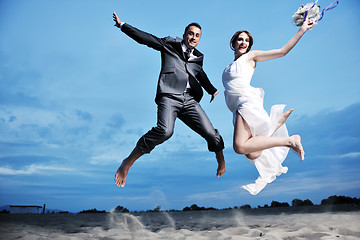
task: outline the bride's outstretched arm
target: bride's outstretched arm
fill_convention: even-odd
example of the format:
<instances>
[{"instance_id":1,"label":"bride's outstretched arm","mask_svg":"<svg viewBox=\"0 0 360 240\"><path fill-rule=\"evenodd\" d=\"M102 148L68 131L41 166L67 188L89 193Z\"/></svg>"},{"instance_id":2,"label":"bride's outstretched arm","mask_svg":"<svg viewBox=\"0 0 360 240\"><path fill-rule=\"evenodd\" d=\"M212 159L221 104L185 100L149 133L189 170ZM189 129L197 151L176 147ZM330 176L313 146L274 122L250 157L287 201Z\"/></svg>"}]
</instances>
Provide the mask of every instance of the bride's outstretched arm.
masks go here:
<instances>
[{"instance_id":1,"label":"bride's outstretched arm","mask_svg":"<svg viewBox=\"0 0 360 240\"><path fill-rule=\"evenodd\" d=\"M255 62L268 60L285 56L297 43L307 30L308 30L313 26L313 22L310 20L306 20L297 32L281 49L277 49L266 51L261 51L255 50L250 52L249 54L249 58L253 59Z\"/></svg>"}]
</instances>

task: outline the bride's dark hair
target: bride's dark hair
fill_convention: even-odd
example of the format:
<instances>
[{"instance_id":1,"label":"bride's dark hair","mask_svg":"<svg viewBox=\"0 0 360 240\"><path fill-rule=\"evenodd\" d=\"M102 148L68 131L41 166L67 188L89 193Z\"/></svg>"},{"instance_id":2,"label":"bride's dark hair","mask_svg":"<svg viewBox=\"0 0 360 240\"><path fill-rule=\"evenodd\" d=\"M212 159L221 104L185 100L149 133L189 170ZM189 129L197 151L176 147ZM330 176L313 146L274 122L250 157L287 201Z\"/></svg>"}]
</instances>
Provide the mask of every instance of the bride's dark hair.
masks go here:
<instances>
[{"instance_id":1,"label":"bride's dark hair","mask_svg":"<svg viewBox=\"0 0 360 240\"><path fill-rule=\"evenodd\" d=\"M252 36L248 31L244 30L239 30L241 31L237 31L232 37L230 41L230 47L234 52L235 50L234 45L236 40L237 40L239 35L242 33L244 33L248 35L249 39L249 44L248 48L246 52L249 52L253 44L253 38Z\"/></svg>"}]
</instances>

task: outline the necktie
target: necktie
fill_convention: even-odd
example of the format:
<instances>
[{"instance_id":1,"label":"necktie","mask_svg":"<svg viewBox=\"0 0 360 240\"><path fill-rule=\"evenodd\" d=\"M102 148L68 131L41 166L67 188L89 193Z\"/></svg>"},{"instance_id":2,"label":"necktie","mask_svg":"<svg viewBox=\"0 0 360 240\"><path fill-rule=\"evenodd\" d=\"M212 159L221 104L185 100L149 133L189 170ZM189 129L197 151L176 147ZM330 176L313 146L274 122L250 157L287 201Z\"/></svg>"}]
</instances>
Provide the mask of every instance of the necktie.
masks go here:
<instances>
[{"instance_id":1,"label":"necktie","mask_svg":"<svg viewBox=\"0 0 360 240\"><path fill-rule=\"evenodd\" d=\"M188 48L185 52L185 56L186 60L189 60L191 54L191 50L189 49Z\"/></svg>"}]
</instances>

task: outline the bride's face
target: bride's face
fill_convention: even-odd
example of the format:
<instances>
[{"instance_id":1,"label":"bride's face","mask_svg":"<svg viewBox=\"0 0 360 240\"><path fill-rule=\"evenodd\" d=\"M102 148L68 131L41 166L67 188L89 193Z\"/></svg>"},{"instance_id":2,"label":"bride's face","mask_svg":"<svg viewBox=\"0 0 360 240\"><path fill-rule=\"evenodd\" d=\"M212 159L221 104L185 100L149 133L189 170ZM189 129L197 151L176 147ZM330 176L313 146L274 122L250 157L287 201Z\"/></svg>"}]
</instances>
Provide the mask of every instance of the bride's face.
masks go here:
<instances>
[{"instance_id":1,"label":"bride's face","mask_svg":"<svg viewBox=\"0 0 360 240\"><path fill-rule=\"evenodd\" d=\"M240 34L239 35L237 39L234 43L235 55L241 55L246 53L249 46L250 39L248 35L244 32Z\"/></svg>"}]
</instances>

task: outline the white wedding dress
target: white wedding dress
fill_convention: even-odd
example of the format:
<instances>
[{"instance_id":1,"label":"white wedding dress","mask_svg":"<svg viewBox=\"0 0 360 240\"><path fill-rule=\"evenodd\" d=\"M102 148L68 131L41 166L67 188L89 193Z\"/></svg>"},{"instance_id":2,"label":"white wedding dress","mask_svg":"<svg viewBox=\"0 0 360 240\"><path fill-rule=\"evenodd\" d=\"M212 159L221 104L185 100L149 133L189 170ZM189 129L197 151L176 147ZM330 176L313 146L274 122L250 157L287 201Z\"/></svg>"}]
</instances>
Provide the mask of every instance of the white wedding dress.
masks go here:
<instances>
[{"instance_id":1,"label":"white wedding dress","mask_svg":"<svg viewBox=\"0 0 360 240\"><path fill-rule=\"evenodd\" d=\"M222 75L222 79L225 90L224 92L226 103L229 109L233 114L233 120L234 122L238 111L250 128L252 136L265 136L288 137L288 132L285 123L274 133L278 122L282 115L285 105L275 105L271 107L270 117L263 107L264 90L260 88L253 88L250 83L255 69L246 63L248 57L248 53L243 55L226 67ZM285 147L276 147L265 150L263 150L261 156L254 160L249 160L257 169L260 175L255 182L241 187L254 195L258 194L267 184L275 180L277 176L287 172L288 168L281 165L288 153L289 148Z\"/></svg>"}]
</instances>

